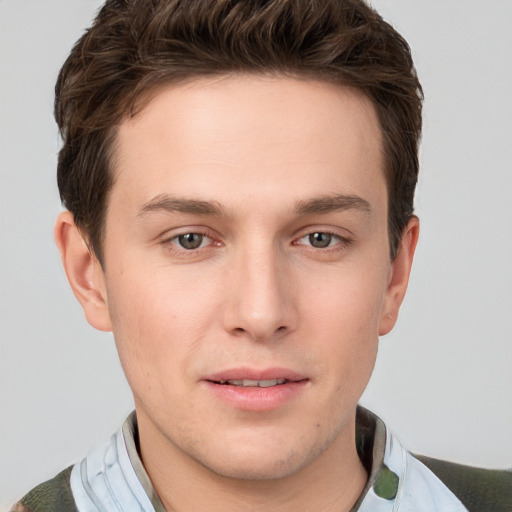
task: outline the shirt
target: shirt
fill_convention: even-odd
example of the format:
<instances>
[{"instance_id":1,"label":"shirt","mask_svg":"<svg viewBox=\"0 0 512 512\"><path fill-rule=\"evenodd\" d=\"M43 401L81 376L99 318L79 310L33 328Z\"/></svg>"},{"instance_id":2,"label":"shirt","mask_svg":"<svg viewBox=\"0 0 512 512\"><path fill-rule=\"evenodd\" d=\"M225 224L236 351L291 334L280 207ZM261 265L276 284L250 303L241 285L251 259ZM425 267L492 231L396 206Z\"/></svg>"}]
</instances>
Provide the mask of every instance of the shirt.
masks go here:
<instances>
[{"instance_id":1,"label":"shirt","mask_svg":"<svg viewBox=\"0 0 512 512\"><path fill-rule=\"evenodd\" d=\"M424 464L408 452L377 416L362 407L357 407L356 442L358 453L369 475L366 486L351 512L468 512L460 501ZM68 483L67 476L59 478L59 489L63 486L62 481L65 477L66 493L72 494L62 502L75 503L58 512L166 512L145 470L137 449L138 437L136 416L134 411L126 420L121 428L104 443L72 467ZM41 502L48 493L46 486L44 492L32 491L13 508L13 512L29 512L45 504ZM50 482L51 494L55 494Z\"/></svg>"}]
</instances>

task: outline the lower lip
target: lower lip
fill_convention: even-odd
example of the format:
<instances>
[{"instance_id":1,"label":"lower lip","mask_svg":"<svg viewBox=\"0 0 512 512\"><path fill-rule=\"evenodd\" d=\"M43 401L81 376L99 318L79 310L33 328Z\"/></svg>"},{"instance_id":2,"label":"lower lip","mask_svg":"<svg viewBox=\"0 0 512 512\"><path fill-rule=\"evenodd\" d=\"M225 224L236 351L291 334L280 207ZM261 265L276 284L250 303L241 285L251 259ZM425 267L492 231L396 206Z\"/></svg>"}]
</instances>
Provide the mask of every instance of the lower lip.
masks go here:
<instances>
[{"instance_id":1,"label":"lower lip","mask_svg":"<svg viewBox=\"0 0 512 512\"><path fill-rule=\"evenodd\" d=\"M309 380L305 379L300 381L292 382L265 388L261 387L248 387L219 384L209 381L204 381L213 395L219 399L240 410L253 411L268 411L276 409L282 406L297 397L305 388Z\"/></svg>"}]
</instances>

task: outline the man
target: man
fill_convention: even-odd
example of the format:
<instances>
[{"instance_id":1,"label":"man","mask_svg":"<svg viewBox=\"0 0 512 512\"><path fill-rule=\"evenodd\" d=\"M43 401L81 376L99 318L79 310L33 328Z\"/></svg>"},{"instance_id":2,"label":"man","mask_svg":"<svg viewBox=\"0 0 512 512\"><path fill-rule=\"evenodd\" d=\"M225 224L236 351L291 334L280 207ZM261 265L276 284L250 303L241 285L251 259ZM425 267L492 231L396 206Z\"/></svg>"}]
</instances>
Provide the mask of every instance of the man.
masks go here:
<instances>
[{"instance_id":1,"label":"man","mask_svg":"<svg viewBox=\"0 0 512 512\"><path fill-rule=\"evenodd\" d=\"M56 115L64 140L58 168L59 188L67 211L58 217L55 234L69 280L91 326L114 333L121 361L134 396L136 411L113 438L70 469L29 493L14 510L454 510L508 510L504 492L511 475L465 469L409 455L378 418L357 406L375 362L378 337L392 330L405 292L420 227L412 209L418 167L417 146L421 124L421 91L406 42L363 2L278 0L266 2L108 1L64 65L57 86ZM473 495L471 485L458 486L460 476L480 483L492 476L490 493Z\"/></svg>"}]
</instances>

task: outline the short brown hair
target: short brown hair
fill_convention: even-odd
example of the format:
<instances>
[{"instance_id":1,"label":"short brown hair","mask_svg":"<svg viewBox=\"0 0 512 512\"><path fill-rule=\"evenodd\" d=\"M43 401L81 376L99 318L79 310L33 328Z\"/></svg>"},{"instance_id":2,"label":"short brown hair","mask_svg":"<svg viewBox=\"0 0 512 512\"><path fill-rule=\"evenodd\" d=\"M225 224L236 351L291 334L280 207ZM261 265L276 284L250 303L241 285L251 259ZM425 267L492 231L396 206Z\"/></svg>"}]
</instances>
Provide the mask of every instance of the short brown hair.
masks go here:
<instances>
[{"instance_id":1,"label":"short brown hair","mask_svg":"<svg viewBox=\"0 0 512 512\"><path fill-rule=\"evenodd\" d=\"M418 172L418 144L421 131L422 91L414 68L409 46L399 34L362 0L107 0L91 26L76 44L60 72L56 87L55 114L63 139L58 164L58 184L63 204L72 214L96 255L102 262L102 238L109 191L113 185L112 158L117 126L123 119L136 113L137 100L141 93L160 83L178 81L194 77L241 72L274 74L317 79L357 88L370 98L377 112L382 130L389 203L388 223L391 258L396 255L402 232L413 213L413 201Z\"/></svg>"}]
</instances>

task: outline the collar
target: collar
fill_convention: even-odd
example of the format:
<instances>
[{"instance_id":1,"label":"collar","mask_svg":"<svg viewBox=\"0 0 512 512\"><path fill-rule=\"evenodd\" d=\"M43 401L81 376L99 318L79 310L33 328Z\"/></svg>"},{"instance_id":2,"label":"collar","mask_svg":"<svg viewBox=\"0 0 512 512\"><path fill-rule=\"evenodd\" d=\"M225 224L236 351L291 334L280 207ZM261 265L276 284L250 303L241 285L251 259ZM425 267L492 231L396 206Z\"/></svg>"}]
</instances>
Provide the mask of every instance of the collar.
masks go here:
<instances>
[{"instance_id":1,"label":"collar","mask_svg":"<svg viewBox=\"0 0 512 512\"><path fill-rule=\"evenodd\" d=\"M382 420L366 409L357 407L356 442L358 453L369 475L366 486L351 512L429 512L436 510L455 512L468 512L461 503L437 477L419 461L413 457L387 429ZM70 483L79 512L166 512L145 470L138 452L138 432L135 412L132 412L117 433L73 467Z\"/></svg>"}]
</instances>

